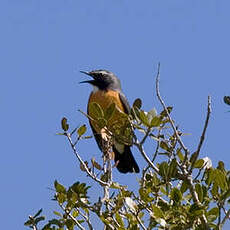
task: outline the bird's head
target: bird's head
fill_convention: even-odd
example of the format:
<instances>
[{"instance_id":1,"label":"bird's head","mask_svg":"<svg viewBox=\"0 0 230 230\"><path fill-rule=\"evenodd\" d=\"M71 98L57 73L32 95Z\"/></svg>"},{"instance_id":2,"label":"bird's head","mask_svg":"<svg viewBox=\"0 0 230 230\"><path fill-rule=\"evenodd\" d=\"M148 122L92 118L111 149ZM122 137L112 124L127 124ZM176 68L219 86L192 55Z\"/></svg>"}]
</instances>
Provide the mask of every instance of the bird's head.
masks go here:
<instances>
[{"instance_id":1,"label":"bird's head","mask_svg":"<svg viewBox=\"0 0 230 230\"><path fill-rule=\"evenodd\" d=\"M92 85L96 88L100 90L110 90L108 89L117 90L121 90L121 87L119 79L111 72L106 70L94 70L89 72L81 71L80 72L85 74L93 78L92 80L88 80L80 82L81 83L88 83Z\"/></svg>"}]
</instances>

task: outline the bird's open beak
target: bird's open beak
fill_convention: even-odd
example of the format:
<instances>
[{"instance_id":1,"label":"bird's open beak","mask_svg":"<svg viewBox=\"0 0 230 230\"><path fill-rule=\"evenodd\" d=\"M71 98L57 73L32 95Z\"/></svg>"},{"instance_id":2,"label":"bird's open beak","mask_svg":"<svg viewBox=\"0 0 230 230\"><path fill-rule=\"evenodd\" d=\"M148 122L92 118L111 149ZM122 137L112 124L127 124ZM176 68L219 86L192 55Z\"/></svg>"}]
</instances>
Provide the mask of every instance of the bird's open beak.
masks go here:
<instances>
[{"instance_id":1,"label":"bird's open beak","mask_svg":"<svg viewBox=\"0 0 230 230\"><path fill-rule=\"evenodd\" d=\"M79 71L82 73L90 76L90 73L85 71Z\"/></svg>"},{"instance_id":2,"label":"bird's open beak","mask_svg":"<svg viewBox=\"0 0 230 230\"><path fill-rule=\"evenodd\" d=\"M92 84L96 81L94 80L88 80L79 82L80 83L88 83ZM79 71L82 73L87 75L91 77L94 77L92 76L91 76L89 72L83 71Z\"/></svg>"}]
</instances>

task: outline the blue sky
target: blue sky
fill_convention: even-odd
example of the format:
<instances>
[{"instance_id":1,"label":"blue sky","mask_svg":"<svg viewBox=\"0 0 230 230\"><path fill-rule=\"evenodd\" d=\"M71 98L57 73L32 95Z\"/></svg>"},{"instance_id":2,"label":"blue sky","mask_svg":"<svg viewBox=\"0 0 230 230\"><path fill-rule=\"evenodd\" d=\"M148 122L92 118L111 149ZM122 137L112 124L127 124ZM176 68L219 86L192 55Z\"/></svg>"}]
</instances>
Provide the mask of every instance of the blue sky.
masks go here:
<instances>
[{"instance_id":1,"label":"blue sky","mask_svg":"<svg viewBox=\"0 0 230 230\"><path fill-rule=\"evenodd\" d=\"M0 43L0 75L2 80L0 88L1 124L1 154L0 169L2 193L1 208L2 229L24 229L23 224L28 215L32 214L42 207L47 217L51 217L56 206L52 200L52 192L47 188L52 186L55 179L66 185L70 185L76 181L85 181L86 177L79 169L78 164L66 140L54 134L60 131L60 121L63 116L67 117L71 126L75 127L84 123L88 124L87 119L76 110L80 109L86 111L87 101L91 88L85 85L79 85L78 82L85 79L79 70L107 69L115 73L121 80L123 90L131 104L139 96L144 102L144 109L149 110L154 107L161 110L154 91L154 77L156 73L157 63L161 61L161 93L166 103L174 107L172 115L183 131L192 135L183 137L186 144L193 152L198 144L205 118L208 94L212 96L212 113L201 157L210 156L215 166L218 160L223 160L229 170L229 127L230 115L228 106L223 103L222 96L230 94L229 62L230 58L230 14L230 2L226 0L173 0L149 0L141 2L136 0L99 0L95 1L75 0L2 0L0 4L0 26L1 30ZM85 143L80 143L79 150L85 159L90 159L91 155L100 158L101 155L93 139ZM114 171L114 177L121 183L129 182L129 188L135 188L138 176L120 174ZM136 160L141 161L137 151L133 148ZM153 146L149 145L145 149L150 152ZM92 180L86 180L93 186Z\"/></svg>"}]
</instances>

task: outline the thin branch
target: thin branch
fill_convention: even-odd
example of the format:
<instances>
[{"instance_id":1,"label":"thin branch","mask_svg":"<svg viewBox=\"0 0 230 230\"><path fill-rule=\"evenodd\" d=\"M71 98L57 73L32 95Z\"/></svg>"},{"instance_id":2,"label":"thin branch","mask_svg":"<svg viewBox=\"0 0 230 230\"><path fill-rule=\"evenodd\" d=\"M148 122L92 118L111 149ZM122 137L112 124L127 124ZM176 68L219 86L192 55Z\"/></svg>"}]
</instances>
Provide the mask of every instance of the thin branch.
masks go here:
<instances>
[{"instance_id":1,"label":"thin branch","mask_svg":"<svg viewBox=\"0 0 230 230\"><path fill-rule=\"evenodd\" d=\"M89 216L88 214L88 216L84 214L79 210L78 210L80 215L84 218L87 223L90 230L94 230L94 229L90 221Z\"/></svg>"},{"instance_id":2,"label":"thin branch","mask_svg":"<svg viewBox=\"0 0 230 230\"><path fill-rule=\"evenodd\" d=\"M186 160L189 154L189 151L184 144L181 139L178 133L178 131L171 117L165 104L160 95L159 86L160 68L160 62L158 65L158 70L156 80L156 88L157 96L161 104L166 112L167 116L172 127L174 131L176 138L181 146L185 153L185 158ZM187 173L184 175L189 185L189 189L193 199L194 203L198 204L199 206L200 202L197 193L195 189L195 186L193 182L192 178L190 174ZM209 229L209 227L205 215L202 215L200 218L204 227L204 229ZM183 171L184 171L183 167L181 167ZM205 130L206 132L206 129ZM202 143L201 144L202 146Z\"/></svg>"},{"instance_id":3,"label":"thin branch","mask_svg":"<svg viewBox=\"0 0 230 230\"><path fill-rule=\"evenodd\" d=\"M197 192L196 193L194 182L193 184L192 176L188 174L186 175L187 177L187 181L189 185L189 189L193 199L194 203L198 204L199 206L200 204L200 203ZM209 228L207 220L204 214L200 217L200 218L205 230L209 230L211 228Z\"/></svg>"},{"instance_id":4,"label":"thin branch","mask_svg":"<svg viewBox=\"0 0 230 230\"><path fill-rule=\"evenodd\" d=\"M201 148L205 138L205 135L207 128L210 116L211 110L211 98L212 97L208 96L208 101L207 112L206 119L204 127L200 140L197 150L199 156L200 150Z\"/></svg>"},{"instance_id":5,"label":"thin branch","mask_svg":"<svg viewBox=\"0 0 230 230\"><path fill-rule=\"evenodd\" d=\"M189 156L189 151L184 144L181 139L178 133L178 130L177 130L171 117L165 104L160 95L159 86L160 69L160 62L158 65L158 70L156 78L156 90L157 96L161 104L166 112L167 116L172 127L175 133L175 135L179 143L185 152L185 157L187 158L188 154Z\"/></svg>"},{"instance_id":6,"label":"thin branch","mask_svg":"<svg viewBox=\"0 0 230 230\"><path fill-rule=\"evenodd\" d=\"M189 172L191 175L192 171L192 170L196 161L198 157L203 143L205 138L205 134L207 129L208 124L211 112L211 98L212 97L208 96L208 100L207 113L204 127L202 133L201 138L200 136L200 141L198 145L197 152L196 150L196 155L195 159L194 159L190 169Z\"/></svg>"},{"instance_id":7,"label":"thin branch","mask_svg":"<svg viewBox=\"0 0 230 230\"><path fill-rule=\"evenodd\" d=\"M138 222L142 228L143 230L147 230L147 229L142 222L138 216L137 214L136 217L136 218Z\"/></svg>"},{"instance_id":8,"label":"thin branch","mask_svg":"<svg viewBox=\"0 0 230 230\"><path fill-rule=\"evenodd\" d=\"M229 218L230 220L230 209L226 212L225 210L225 216L222 221L220 225L220 229L222 229L225 223Z\"/></svg>"},{"instance_id":9,"label":"thin branch","mask_svg":"<svg viewBox=\"0 0 230 230\"><path fill-rule=\"evenodd\" d=\"M74 218L71 214L72 213L67 212L64 206L60 204L59 205L61 208L66 214L68 216L72 219L79 228L79 229L84 230L86 229L77 221L78 220Z\"/></svg>"},{"instance_id":10,"label":"thin branch","mask_svg":"<svg viewBox=\"0 0 230 230\"><path fill-rule=\"evenodd\" d=\"M160 142L159 137L161 133L161 130L163 127L163 125L161 129L160 129L159 129L157 137L158 137L157 145L155 151L152 161L153 162L154 162L158 154L158 151L160 146Z\"/></svg>"},{"instance_id":11,"label":"thin branch","mask_svg":"<svg viewBox=\"0 0 230 230\"><path fill-rule=\"evenodd\" d=\"M66 133L66 135L71 146L73 150L75 155L78 159L80 163L84 166L84 168L89 176L94 180L103 186L107 186L109 184L97 178L89 169L85 163L82 159L77 151L75 146L72 141L71 137L69 133Z\"/></svg>"},{"instance_id":12,"label":"thin branch","mask_svg":"<svg viewBox=\"0 0 230 230\"><path fill-rule=\"evenodd\" d=\"M146 139L149 135L151 131L151 128L148 128L143 138L140 142L140 145L143 145Z\"/></svg>"},{"instance_id":13,"label":"thin branch","mask_svg":"<svg viewBox=\"0 0 230 230\"><path fill-rule=\"evenodd\" d=\"M146 161L147 161L151 168L153 168L158 174L159 172L159 170L153 163L149 158L145 152L143 148L143 146L138 140L135 134L134 136L134 141L135 139L134 144L135 145L136 145L138 149Z\"/></svg>"}]
</instances>

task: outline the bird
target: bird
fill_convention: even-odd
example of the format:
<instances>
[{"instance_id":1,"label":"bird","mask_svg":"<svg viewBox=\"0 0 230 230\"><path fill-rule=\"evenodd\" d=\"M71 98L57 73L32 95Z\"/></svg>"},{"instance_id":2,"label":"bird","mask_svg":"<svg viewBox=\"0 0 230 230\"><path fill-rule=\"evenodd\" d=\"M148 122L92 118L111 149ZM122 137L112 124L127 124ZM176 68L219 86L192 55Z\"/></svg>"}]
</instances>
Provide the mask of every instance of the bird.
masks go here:
<instances>
[{"instance_id":1,"label":"bird","mask_svg":"<svg viewBox=\"0 0 230 230\"><path fill-rule=\"evenodd\" d=\"M93 90L89 97L87 109L87 113L89 118L89 122L99 148L103 153L102 140L103 136L102 131L95 123L90 117L92 116L92 112L90 110L90 103L97 103L105 111L111 104L115 104L115 109L120 112L114 112L113 119L119 123L119 120L121 113L130 114L130 107L128 101L122 91L120 81L115 74L107 70L98 69L88 72L84 71L80 71L80 72L89 76L93 79L89 80L86 80L79 83L88 83L93 86ZM112 144L112 148L114 155L114 159L116 167L120 173L139 173L139 167L132 153L130 148L130 144L118 142L116 139Z\"/></svg>"}]
</instances>

